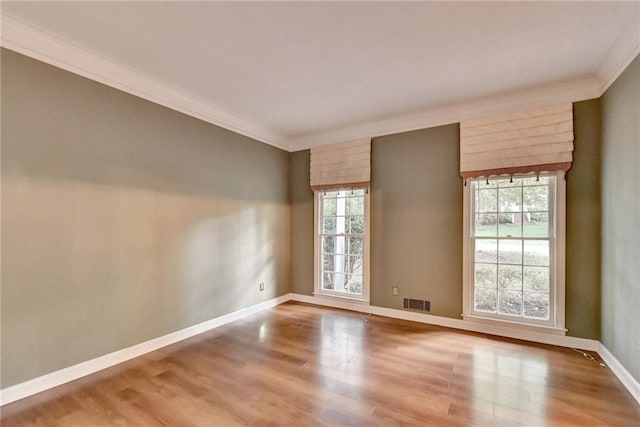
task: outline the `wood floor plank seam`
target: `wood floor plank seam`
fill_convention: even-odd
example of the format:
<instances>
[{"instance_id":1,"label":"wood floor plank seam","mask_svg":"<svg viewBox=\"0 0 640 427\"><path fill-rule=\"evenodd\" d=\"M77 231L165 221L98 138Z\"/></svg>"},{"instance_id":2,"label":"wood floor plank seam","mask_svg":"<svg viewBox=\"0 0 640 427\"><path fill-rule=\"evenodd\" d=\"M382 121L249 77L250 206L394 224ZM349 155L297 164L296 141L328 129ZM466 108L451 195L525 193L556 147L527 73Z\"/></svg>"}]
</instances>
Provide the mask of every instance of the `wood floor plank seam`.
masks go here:
<instances>
[{"instance_id":1,"label":"wood floor plank seam","mask_svg":"<svg viewBox=\"0 0 640 427\"><path fill-rule=\"evenodd\" d=\"M287 302L229 324L221 328L160 349L98 373L2 407L0 421L3 427L26 426L222 426L325 426L348 425L375 426L533 426L640 426L640 407L613 373L570 349L509 339L402 320L373 316L363 319L361 313L294 302Z\"/></svg>"}]
</instances>

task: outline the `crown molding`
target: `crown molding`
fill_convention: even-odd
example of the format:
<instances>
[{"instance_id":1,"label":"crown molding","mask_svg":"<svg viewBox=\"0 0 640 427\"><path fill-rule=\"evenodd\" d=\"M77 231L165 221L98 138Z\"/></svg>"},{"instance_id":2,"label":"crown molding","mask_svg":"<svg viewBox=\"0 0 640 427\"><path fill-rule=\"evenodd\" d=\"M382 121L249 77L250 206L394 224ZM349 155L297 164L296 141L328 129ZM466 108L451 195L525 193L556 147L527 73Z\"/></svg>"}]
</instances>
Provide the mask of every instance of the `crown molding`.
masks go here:
<instances>
[{"instance_id":1,"label":"crown molding","mask_svg":"<svg viewBox=\"0 0 640 427\"><path fill-rule=\"evenodd\" d=\"M599 67L597 73L602 83L600 96L611 86L633 60L637 57L640 52L640 7L638 7L618 38L611 48Z\"/></svg>"},{"instance_id":2,"label":"crown molding","mask_svg":"<svg viewBox=\"0 0 640 427\"><path fill-rule=\"evenodd\" d=\"M271 130L251 123L216 105L180 90L141 72L113 61L25 23L3 12L0 18L2 27L1 46L87 78L180 112L262 142L284 149L287 145L284 138Z\"/></svg>"},{"instance_id":3,"label":"crown molding","mask_svg":"<svg viewBox=\"0 0 640 427\"><path fill-rule=\"evenodd\" d=\"M296 151L339 141L343 141L369 137L381 136L449 124L472 119L519 110L566 102L575 102L599 97L602 90L601 80L594 76L561 82L498 95L480 98L443 107L432 108L405 115L388 117L343 128L301 137L290 140L288 145L290 151Z\"/></svg>"},{"instance_id":4,"label":"crown molding","mask_svg":"<svg viewBox=\"0 0 640 427\"><path fill-rule=\"evenodd\" d=\"M581 101L600 97L640 52L640 11L636 11L600 65L595 75L461 102L412 112L408 114L384 117L336 129L290 138L237 116L221 107L211 103L122 64L117 63L21 21L5 13L0 13L2 28L1 46L79 75L240 134L288 151L295 151L342 141L381 136L448 124L516 110L532 108L557 103Z\"/></svg>"}]
</instances>

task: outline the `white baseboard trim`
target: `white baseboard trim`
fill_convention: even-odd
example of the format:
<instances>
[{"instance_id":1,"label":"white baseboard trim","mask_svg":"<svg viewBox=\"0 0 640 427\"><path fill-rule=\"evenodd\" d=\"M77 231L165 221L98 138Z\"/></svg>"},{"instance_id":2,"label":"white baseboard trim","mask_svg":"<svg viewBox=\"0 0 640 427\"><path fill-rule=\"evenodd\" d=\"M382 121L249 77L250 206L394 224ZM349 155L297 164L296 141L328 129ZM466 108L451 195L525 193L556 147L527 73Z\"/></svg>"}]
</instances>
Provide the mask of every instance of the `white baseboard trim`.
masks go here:
<instances>
[{"instance_id":1,"label":"white baseboard trim","mask_svg":"<svg viewBox=\"0 0 640 427\"><path fill-rule=\"evenodd\" d=\"M603 344L595 340L517 330L512 328L489 325L468 321L382 307L360 304L323 297L290 293L180 330L142 343L95 358L0 390L0 405L5 405L83 377L213 329L291 300L316 305L342 309L398 319L505 337L525 340L535 342L598 352L607 365L640 404L640 383L629 373Z\"/></svg>"},{"instance_id":2,"label":"white baseboard trim","mask_svg":"<svg viewBox=\"0 0 640 427\"><path fill-rule=\"evenodd\" d=\"M317 305L343 309L381 316L475 332L553 345L597 352L606 364L636 400L640 405L640 384L602 343L596 340L518 330L511 328L484 324L475 322L401 310L368 305L355 304L350 302L318 296L311 296L292 293L289 299L296 301Z\"/></svg>"},{"instance_id":3,"label":"white baseboard trim","mask_svg":"<svg viewBox=\"0 0 640 427\"><path fill-rule=\"evenodd\" d=\"M574 348L597 352L609 368L636 400L640 405L640 384L602 343L596 340L518 330L512 328L490 325L469 321L376 306L355 304L348 301L338 300L320 296L311 296L293 293L289 296L291 300L316 305L342 309L398 319L482 333L552 345Z\"/></svg>"},{"instance_id":4,"label":"white baseboard trim","mask_svg":"<svg viewBox=\"0 0 640 427\"><path fill-rule=\"evenodd\" d=\"M529 341L546 344L592 351L598 351L600 342L596 340L517 329L505 326L491 325L483 323L426 314L389 308L351 303L352 302L317 296L311 296L291 293L291 300L318 305L355 311L381 316L452 328L457 329Z\"/></svg>"},{"instance_id":5,"label":"white baseboard trim","mask_svg":"<svg viewBox=\"0 0 640 427\"><path fill-rule=\"evenodd\" d=\"M4 405L44 391L69 382L159 349L221 326L283 303L291 299L290 294L286 294L279 297L271 299L255 305L232 312L160 337L156 338L59 370L0 390L0 405Z\"/></svg>"},{"instance_id":6,"label":"white baseboard trim","mask_svg":"<svg viewBox=\"0 0 640 427\"><path fill-rule=\"evenodd\" d=\"M628 390L638 403L640 405L640 382L634 378L610 351L606 348L604 344L600 343L598 351L599 354L605 363Z\"/></svg>"}]
</instances>

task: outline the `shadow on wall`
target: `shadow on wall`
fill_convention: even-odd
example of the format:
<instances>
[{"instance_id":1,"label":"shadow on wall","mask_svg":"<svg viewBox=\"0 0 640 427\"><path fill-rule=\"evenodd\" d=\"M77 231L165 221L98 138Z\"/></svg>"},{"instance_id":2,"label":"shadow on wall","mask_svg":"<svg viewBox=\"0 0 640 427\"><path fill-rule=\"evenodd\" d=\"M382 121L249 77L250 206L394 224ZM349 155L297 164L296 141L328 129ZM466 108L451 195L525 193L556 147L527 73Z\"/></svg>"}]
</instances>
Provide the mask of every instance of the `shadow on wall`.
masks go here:
<instances>
[{"instance_id":1,"label":"shadow on wall","mask_svg":"<svg viewBox=\"0 0 640 427\"><path fill-rule=\"evenodd\" d=\"M3 179L2 357L4 386L9 385L198 323L288 292L289 282L289 246L281 244L289 239L289 208L286 204L259 202L251 204L242 200L161 193L133 188L22 178L18 180ZM257 290L260 282L267 284L264 293Z\"/></svg>"},{"instance_id":2,"label":"shadow on wall","mask_svg":"<svg viewBox=\"0 0 640 427\"><path fill-rule=\"evenodd\" d=\"M279 278L275 257L282 255L276 246L279 239L269 230L273 227L269 223L277 220L277 216L282 213L268 206L257 207L253 206L229 214L203 220L193 225L185 234L184 248L182 252L181 274L180 283L191 284L191 290L182 301L181 314L186 317L193 317L194 321L211 318L215 314L210 311L217 306L233 311L255 303L260 283L265 283L265 289L260 293L261 301L278 296L275 285ZM208 301L212 303L201 307L201 313L193 312L192 308L202 301Z\"/></svg>"},{"instance_id":3,"label":"shadow on wall","mask_svg":"<svg viewBox=\"0 0 640 427\"><path fill-rule=\"evenodd\" d=\"M290 281L289 257L290 209L288 201L288 153L22 56L2 50L2 388L172 332L288 292ZM257 289L261 281L267 286L263 293Z\"/></svg>"}]
</instances>

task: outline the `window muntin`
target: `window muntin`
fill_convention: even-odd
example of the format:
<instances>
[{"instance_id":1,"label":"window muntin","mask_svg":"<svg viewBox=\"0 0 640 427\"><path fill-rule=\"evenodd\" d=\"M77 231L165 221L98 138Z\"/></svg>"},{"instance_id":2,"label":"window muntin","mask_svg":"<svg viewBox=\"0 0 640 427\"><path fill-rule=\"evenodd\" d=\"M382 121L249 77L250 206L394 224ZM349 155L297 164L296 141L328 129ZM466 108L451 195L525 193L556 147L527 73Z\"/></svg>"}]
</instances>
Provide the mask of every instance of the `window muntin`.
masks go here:
<instances>
[{"instance_id":1,"label":"window muntin","mask_svg":"<svg viewBox=\"0 0 640 427\"><path fill-rule=\"evenodd\" d=\"M534 324L554 324L555 304L555 213L556 175L540 175L488 179L470 180L471 218L470 224L472 267L473 271L472 278L471 313L483 317L492 317Z\"/></svg>"},{"instance_id":2,"label":"window muntin","mask_svg":"<svg viewBox=\"0 0 640 427\"><path fill-rule=\"evenodd\" d=\"M316 292L321 294L345 296L364 300L368 298L367 279L367 191L363 188L326 191L317 192L317 245Z\"/></svg>"}]
</instances>

